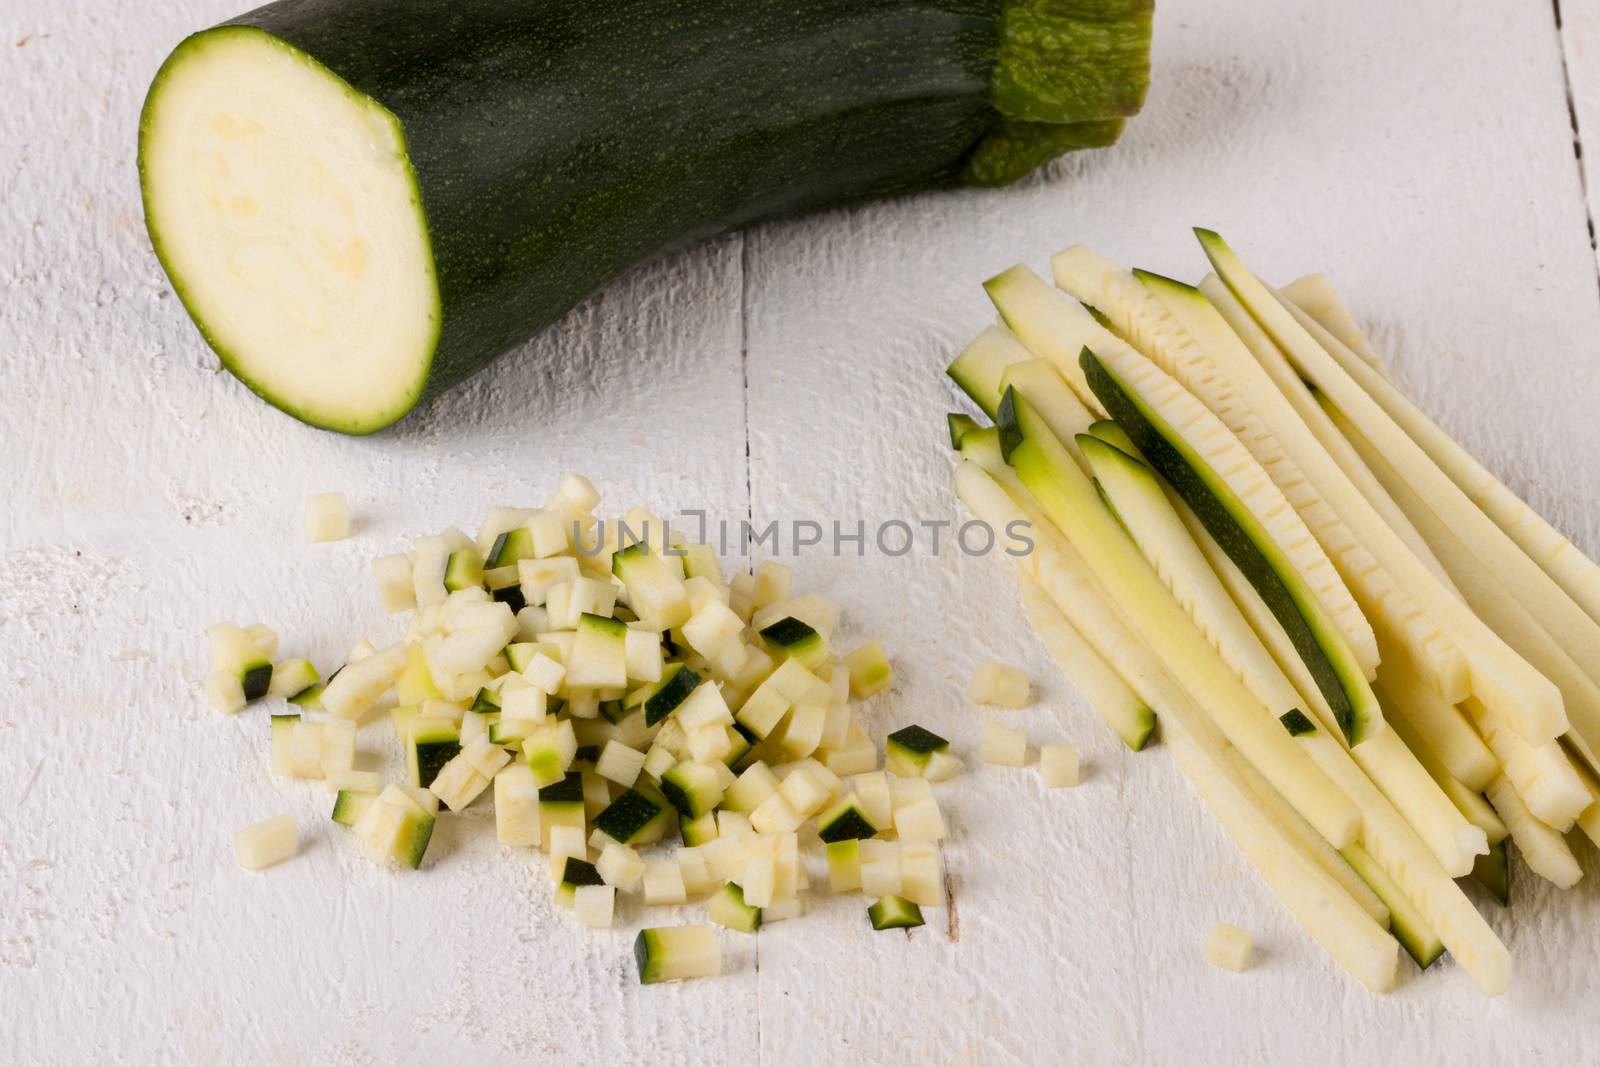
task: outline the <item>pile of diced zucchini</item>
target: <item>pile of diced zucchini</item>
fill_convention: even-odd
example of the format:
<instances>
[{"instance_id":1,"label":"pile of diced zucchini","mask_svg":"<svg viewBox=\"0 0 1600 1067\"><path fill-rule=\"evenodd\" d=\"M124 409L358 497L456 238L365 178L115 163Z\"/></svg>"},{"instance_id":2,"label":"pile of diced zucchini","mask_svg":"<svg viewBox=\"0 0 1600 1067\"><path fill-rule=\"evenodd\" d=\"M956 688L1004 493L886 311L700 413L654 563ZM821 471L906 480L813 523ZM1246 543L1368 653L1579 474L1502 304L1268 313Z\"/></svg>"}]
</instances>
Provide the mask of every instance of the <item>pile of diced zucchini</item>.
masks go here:
<instances>
[{"instance_id":1,"label":"pile of diced zucchini","mask_svg":"<svg viewBox=\"0 0 1600 1067\"><path fill-rule=\"evenodd\" d=\"M473 539L454 527L372 564L382 606L410 616L404 637L381 648L363 640L325 681L306 659L274 662L277 638L264 628L221 624L210 630L214 670L207 687L216 708L233 713L255 698L274 694L290 703L271 716L270 765L283 778L323 779L335 793L332 815L378 859L414 869L423 862L436 819L492 795L498 839L506 846L542 850L558 902L586 927L611 927L619 892L656 906L703 901L711 924L746 932L801 913L812 854L835 892L867 894L874 929L921 925L920 907L942 902L939 844L947 828L930 783L954 776L963 766L944 739L913 725L889 736L887 774L857 712L858 702L890 686L894 676L879 641L840 654L838 606L817 594L796 594L790 569L773 561L728 578L708 546L667 541L668 526L637 507L612 521L595 517L599 497L589 480L569 474L542 509L494 508ZM715 938L678 927L645 930L635 948L644 982L714 973L721 967ZM357 731L391 722L404 757L395 774L355 769Z\"/></svg>"}]
</instances>

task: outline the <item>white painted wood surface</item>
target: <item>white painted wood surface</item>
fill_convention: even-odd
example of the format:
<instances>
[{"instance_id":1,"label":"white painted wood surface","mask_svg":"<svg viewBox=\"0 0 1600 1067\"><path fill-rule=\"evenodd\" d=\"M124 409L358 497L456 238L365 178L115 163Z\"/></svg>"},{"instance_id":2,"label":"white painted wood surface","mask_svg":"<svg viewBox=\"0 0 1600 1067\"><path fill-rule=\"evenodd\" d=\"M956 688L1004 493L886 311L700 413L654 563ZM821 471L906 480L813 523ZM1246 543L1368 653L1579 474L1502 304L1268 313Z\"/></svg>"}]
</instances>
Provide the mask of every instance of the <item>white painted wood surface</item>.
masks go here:
<instances>
[{"instance_id":1,"label":"white painted wood surface","mask_svg":"<svg viewBox=\"0 0 1600 1067\"><path fill-rule=\"evenodd\" d=\"M1071 158L1011 191L945 193L764 227L639 269L542 338L385 436L355 441L305 429L261 405L215 367L173 298L144 240L133 165L135 117L148 78L173 41L234 11L228 0L188 0L124 11L88 0L17 0L0 15L0 265L0 952L7 1050L29 1062L477 1062L980 1063L1496 1062L1530 1054L1579 1064L1599 1060L1600 900L1595 850L1578 846L1590 878L1563 895L1516 868L1513 909L1490 914L1517 961L1512 992L1485 1003L1449 961L1375 999L1337 971L1264 890L1158 749L1133 757L1108 735L1035 647L1001 567L957 554L795 560L803 582L845 602L850 634L881 634L894 652L899 684L873 705L877 734L919 720L972 752L981 720L959 688L980 653L1027 664L1042 699L1019 714L1035 740L1074 739L1089 763L1081 788L1044 796L1031 772L979 768L945 790L954 834L945 851L956 904L909 938L868 932L857 899L818 899L811 915L726 944L731 973L713 981L640 990L627 954L638 907L610 935L585 935L552 909L544 873L495 845L487 811L444 821L425 875L379 871L328 824L320 785L284 786L266 773L260 715L222 719L202 706L203 625L220 617L269 621L293 649L330 663L358 636L390 633L366 587L365 559L500 501L542 499L563 469L590 472L612 501L781 520L957 519L943 444L943 412L956 401L939 368L991 315L977 283L998 269L1080 240L1120 259L1191 279L1205 267L1186 227L1215 226L1269 276L1329 270L1419 402L1592 553L1600 549L1600 291L1567 104L1567 78L1589 151L1590 207L1600 158L1600 6L1565 0L1561 35L1548 7L1509 0L1287 4L1266 0L1173 1L1158 12L1155 80L1147 108L1114 150ZM300 816L305 854L263 875L233 865L232 830L278 812ZM360 516L351 542L308 548L297 534L303 492L346 487ZM1204 935L1222 918L1254 930L1262 955L1247 975L1222 975L1200 959Z\"/></svg>"}]
</instances>

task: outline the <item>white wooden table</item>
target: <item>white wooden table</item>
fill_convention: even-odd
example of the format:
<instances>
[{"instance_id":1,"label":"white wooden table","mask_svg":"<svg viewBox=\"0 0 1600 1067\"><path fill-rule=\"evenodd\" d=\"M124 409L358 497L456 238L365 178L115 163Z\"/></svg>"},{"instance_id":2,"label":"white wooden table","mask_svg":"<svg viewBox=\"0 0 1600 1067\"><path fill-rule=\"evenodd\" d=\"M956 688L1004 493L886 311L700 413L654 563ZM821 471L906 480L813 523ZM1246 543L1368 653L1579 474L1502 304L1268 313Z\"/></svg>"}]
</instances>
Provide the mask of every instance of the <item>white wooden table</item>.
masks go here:
<instances>
[{"instance_id":1,"label":"white wooden table","mask_svg":"<svg viewBox=\"0 0 1600 1067\"><path fill-rule=\"evenodd\" d=\"M321 785L271 779L260 711L227 720L203 706L203 626L219 618L269 621L293 649L330 664L357 636L389 634L367 587L366 559L500 502L541 501L564 469L590 473L612 501L765 520L954 517L942 416L956 399L940 368L992 315L977 283L998 269L1074 242L1183 278L1204 272L1189 226L1215 226L1271 277L1329 270L1419 402L1592 553L1600 548L1600 298L1591 222L1600 203L1600 0L1533 2L1172 0L1158 11L1154 81L1146 109L1114 150L1072 157L1015 189L940 194L767 226L643 267L471 383L375 439L349 440L290 422L219 372L173 297L145 241L134 168L136 114L153 69L182 34L234 13L238 0L113 5L91 0L14 0L0 15L0 718L0 1040L14 1062L504 1063L537 1061L693 1063L1460 1063L1600 1061L1600 864L1579 845L1589 878L1563 895L1516 868L1512 909L1486 907L1517 963L1512 992L1486 1003L1448 960L1374 998L1335 968L1267 893L1158 749L1131 756L1097 722L1028 635L1009 579L994 561L953 555L794 560L802 581L845 602L851 633L882 635L893 650L899 684L871 707L877 733L917 720L973 749L980 722L960 688L980 653L1026 664L1042 699L1017 717L1038 740L1076 740L1090 764L1081 788L1044 796L1033 773L979 768L949 788L952 906L911 937L871 933L856 898L817 898L805 918L726 941L730 973L713 981L640 989L628 953L640 908L597 937L553 911L544 871L495 845L488 812L443 820L425 872L381 871L328 821ZM240 871L230 855L234 828L282 811L301 817L304 855L264 875ZM348 488L361 518L351 541L308 549L297 531L303 493ZM1242 977L1208 968L1199 947L1218 919L1255 930L1263 958ZM1587 138L1587 189L1574 134Z\"/></svg>"}]
</instances>

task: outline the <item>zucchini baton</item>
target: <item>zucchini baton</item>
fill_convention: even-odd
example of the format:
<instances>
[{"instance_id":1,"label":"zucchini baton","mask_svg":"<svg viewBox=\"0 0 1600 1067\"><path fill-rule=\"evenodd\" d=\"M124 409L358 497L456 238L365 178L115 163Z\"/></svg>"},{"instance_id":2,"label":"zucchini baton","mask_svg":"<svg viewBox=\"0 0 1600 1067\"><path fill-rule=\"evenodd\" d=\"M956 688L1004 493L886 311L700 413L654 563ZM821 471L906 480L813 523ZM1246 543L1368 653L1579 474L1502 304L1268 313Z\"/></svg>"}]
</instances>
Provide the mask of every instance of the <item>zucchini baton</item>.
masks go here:
<instances>
[{"instance_id":1,"label":"zucchini baton","mask_svg":"<svg viewBox=\"0 0 1600 1067\"><path fill-rule=\"evenodd\" d=\"M397 421L421 400L465 379L641 258L753 221L845 201L956 184L1003 184L1064 151L1112 143L1148 84L1150 0L285 0L184 39L157 73L141 114L139 162L147 225L157 254L187 310L225 366L263 398L306 423L349 433L368 433Z\"/></svg>"}]
</instances>

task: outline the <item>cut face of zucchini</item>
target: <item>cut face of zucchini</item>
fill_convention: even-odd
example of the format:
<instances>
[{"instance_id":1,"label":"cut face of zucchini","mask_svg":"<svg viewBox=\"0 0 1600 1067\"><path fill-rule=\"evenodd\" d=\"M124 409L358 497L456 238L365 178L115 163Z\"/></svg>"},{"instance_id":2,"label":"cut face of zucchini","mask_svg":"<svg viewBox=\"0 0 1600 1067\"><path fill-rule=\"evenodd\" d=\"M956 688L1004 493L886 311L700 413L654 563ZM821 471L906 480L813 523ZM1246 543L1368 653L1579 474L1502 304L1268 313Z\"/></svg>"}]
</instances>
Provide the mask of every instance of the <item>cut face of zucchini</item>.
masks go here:
<instances>
[{"instance_id":1,"label":"cut face of zucchini","mask_svg":"<svg viewBox=\"0 0 1600 1067\"><path fill-rule=\"evenodd\" d=\"M820 815L817 820L818 837L827 844L841 841L873 837L879 830L867 816L858 798L853 794L847 794Z\"/></svg>"},{"instance_id":2,"label":"cut face of zucchini","mask_svg":"<svg viewBox=\"0 0 1600 1067\"><path fill-rule=\"evenodd\" d=\"M185 306L226 367L266 400L306 421L352 433L370 432L395 421L415 404L427 377L441 319L429 238L401 127L395 116L300 50L252 27L224 27L189 38L167 60L152 87L141 118L140 165L147 220L155 248Z\"/></svg>"},{"instance_id":3,"label":"cut face of zucchini","mask_svg":"<svg viewBox=\"0 0 1600 1067\"><path fill-rule=\"evenodd\" d=\"M565 862L555 895L556 903L566 907L572 907L577 889L583 886L597 886L605 884L597 868L591 863L585 860L568 856Z\"/></svg>"},{"instance_id":4,"label":"cut face of zucchini","mask_svg":"<svg viewBox=\"0 0 1600 1067\"><path fill-rule=\"evenodd\" d=\"M484 561L475 548L464 548L452 551L447 558L444 576L444 585L450 592L481 587L484 581Z\"/></svg>"}]
</instances>

